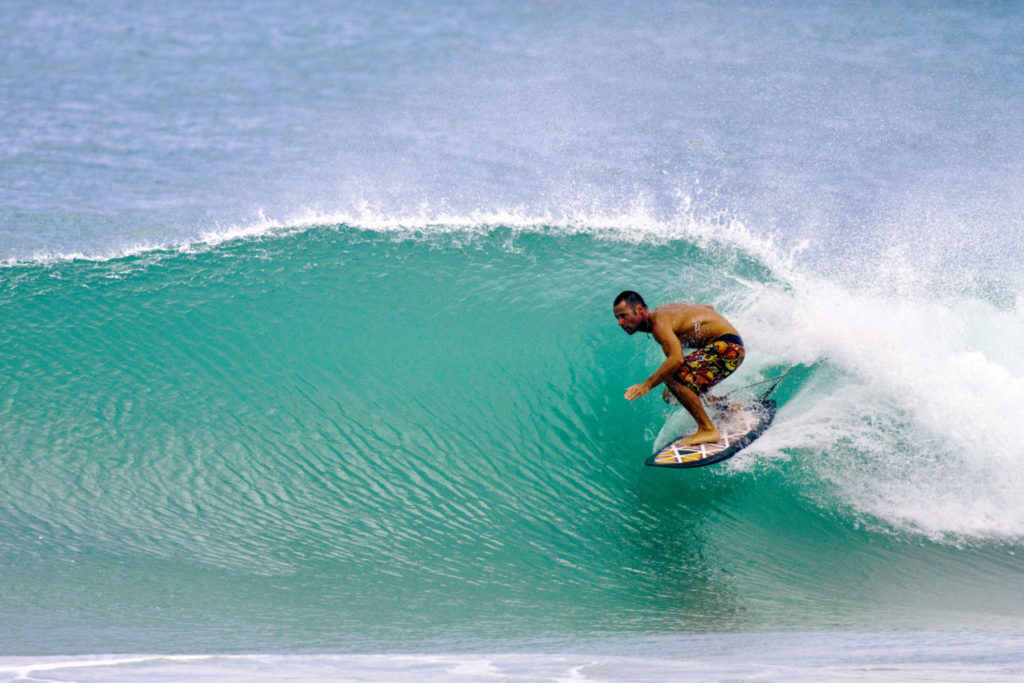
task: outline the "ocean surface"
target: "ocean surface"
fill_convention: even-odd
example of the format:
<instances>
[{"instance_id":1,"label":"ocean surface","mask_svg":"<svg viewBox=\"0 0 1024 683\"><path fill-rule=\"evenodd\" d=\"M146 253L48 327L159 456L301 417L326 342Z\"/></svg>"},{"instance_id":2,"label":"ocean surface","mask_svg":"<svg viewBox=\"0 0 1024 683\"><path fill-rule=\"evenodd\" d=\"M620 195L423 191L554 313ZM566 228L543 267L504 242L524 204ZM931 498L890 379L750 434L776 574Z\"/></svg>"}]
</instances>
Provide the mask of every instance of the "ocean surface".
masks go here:
<instances>
[{"instance_id":1,"label":"ocean surface","mask_svg":"<svg viewBox=\"0 0 1024 683\"><path fill-rule=\"evenodd\" d=\"M1001 2L416 2L6 2L0 13L0 680L827 680L1020 680L1024 662L1024 4ZM678 300L714 304L745 337L748 359L717 391L752 396L782 374L775 425L728 463L684 471L643 466L655 447L693 427L690 418L652 394L631 403L622 394L661 363L658 345L617 329L610 304L621 289L638 289L652 305Z\"/></svg>"}]
</instances>

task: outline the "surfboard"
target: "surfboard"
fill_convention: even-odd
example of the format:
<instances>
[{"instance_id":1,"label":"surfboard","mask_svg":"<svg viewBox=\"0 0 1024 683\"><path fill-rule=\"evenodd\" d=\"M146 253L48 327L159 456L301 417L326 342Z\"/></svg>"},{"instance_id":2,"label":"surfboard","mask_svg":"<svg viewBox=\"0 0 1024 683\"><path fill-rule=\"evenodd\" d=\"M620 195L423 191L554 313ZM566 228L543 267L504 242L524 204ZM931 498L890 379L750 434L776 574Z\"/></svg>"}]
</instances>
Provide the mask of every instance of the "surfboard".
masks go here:
<instances>
[{"instance_id":1,"label":"surfboard","mask_svg":"<svg viewBox=\"0 0 1024 683\"><path fill-rule=\"evenodd\" d=\"M747 446L760 436L769 426L774 418L776 407L775 401L767 398L767 393L760 397L745 401L741 407L722 410L713 410L711 417L722 437L719 442L687 446L678 445L686 436L679 437L658 450L645 461L645 465L680 468L705 466L726 460Z\"/></svg>"}]
</instances>

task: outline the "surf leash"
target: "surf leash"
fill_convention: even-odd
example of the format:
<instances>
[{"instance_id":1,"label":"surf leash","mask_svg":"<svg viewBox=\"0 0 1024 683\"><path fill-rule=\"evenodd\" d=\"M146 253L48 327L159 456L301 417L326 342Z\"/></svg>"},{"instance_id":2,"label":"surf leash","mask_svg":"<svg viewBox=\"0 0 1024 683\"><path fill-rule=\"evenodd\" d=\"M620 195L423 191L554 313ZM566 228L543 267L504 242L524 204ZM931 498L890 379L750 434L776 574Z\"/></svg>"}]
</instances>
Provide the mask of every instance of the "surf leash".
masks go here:
<instances>
[{"instance_id":1,"label":"surf leash","mask_svg":"<svg viewBox=\"0 0 1024 683\"><path fill-rule=\"evenodd\" d=\"M754 387L773 382L771 386L759 397L760 401L766 399L788 375L795 373L800 373L805 372L828 360L827 356L821 358L809 365L800 367L796 366L792 367L785 372L778 376L759 381L730 392L742 391Z\"/></svg>"}]
</instances>

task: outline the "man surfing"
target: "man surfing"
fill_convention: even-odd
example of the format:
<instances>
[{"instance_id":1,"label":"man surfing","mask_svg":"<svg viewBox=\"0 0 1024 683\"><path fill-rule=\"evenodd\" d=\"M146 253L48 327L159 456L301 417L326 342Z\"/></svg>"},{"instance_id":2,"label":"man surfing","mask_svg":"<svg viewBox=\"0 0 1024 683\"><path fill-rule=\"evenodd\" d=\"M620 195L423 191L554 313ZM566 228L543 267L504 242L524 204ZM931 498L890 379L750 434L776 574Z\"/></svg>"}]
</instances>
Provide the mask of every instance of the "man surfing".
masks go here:
<instances>
[{"instance_id":1,"label":"man surfing","mask_svg":"<svg viewBox=\"0 0 1024 683\"><path fill-rule=\"evenodd\" d=\"M720 441L720 435L703 406L701 396L737 369L745 357L744 345L735 328L709 305L674 303L665 304L651 311L638 293L627 290L617 296L613 304L613 311L620 327L630 335L638 331L649 333L661 345L667 359L646 381L629 387L624 394L626 399L635 400L663 383L697 421L697 431L679 442L680 447ZM684 357L683 345L696 350Z\"/></svg>"}]
</instances>

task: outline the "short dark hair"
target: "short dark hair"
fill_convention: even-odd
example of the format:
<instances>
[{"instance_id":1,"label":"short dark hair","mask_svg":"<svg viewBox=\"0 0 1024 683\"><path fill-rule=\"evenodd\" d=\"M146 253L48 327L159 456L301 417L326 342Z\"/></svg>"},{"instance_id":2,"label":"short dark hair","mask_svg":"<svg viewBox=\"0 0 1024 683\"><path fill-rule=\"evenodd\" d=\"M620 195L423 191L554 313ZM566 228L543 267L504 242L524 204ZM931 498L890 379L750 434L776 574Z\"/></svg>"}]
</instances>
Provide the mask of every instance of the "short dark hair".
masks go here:
<instances>
[{"instance_id":1,"label":"short dark hair","mask_svg":"<svg viewBox=\"0 0 1024 683\"><path fill-rule=\"evenodd\" d=\"M624 301L634 309L637 305L642 305L647 306L642 296L636 292L631 290L625 290L616 297L613 303L613 307Z\"/></svg>"}]
</instances>

